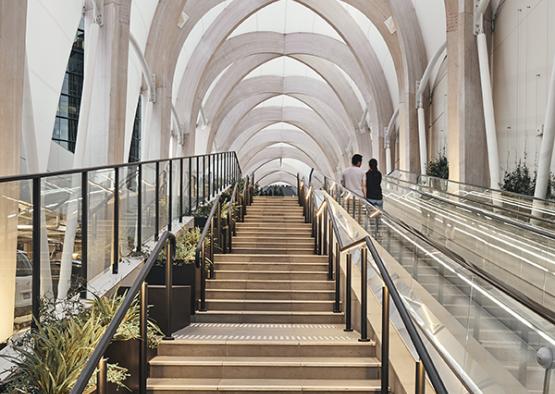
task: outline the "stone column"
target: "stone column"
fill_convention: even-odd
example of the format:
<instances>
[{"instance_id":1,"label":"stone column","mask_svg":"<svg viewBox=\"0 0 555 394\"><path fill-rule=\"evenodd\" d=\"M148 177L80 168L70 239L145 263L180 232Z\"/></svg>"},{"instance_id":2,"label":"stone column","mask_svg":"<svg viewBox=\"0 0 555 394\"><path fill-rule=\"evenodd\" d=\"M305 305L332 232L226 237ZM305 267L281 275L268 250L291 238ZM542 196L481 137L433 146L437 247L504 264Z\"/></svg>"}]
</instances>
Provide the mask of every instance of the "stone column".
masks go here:
<instances>
[{"instance_id":1,"label":"stone column","mask_svg":"<svg viewBox=\"0 0 555 394\"><path fill-rule=\"evenodd\" d=\"M0 0L0 84L2 91L0 98L0 138L3 142L0 146L0 176L20 174L20 154L22 127L22 112L24 84L26 25L27 1ZM20 195L20 185L12 183L0 184L0 338L1 343L12 335L14 322L16 262L18 210L18 204L12 199L18 199Z\"/></svg>"},{"instance_id":2,"label":"stone column","mask_svg":"<svg viewBox=\"0 0 555 394\"><path fill-rule=\"evenodd\" d=\"M448 65L448 155L450 179L470 184L483 185L489 184L489 179L487 161L487 146L486 142L479 69L476 39L474 32L474 0L461 0L458 7L447 7L447 43Z\"/></svg>"}]
</instances>

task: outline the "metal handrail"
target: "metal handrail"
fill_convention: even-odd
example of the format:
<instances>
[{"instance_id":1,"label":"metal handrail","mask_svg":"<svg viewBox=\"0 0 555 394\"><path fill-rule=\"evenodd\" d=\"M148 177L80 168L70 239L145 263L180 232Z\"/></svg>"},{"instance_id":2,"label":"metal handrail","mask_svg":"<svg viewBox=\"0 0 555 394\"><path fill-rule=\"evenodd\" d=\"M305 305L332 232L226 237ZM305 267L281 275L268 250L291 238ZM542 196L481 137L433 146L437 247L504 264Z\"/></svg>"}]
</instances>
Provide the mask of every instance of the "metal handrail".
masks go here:
<instances>
[{"instance_id":1,"label":"metal handrail","mask_svg":"<svg viewBox=\"0 0 555 394\"><path fill-rule=\"evenodd\" d=\"M442 253L466 269L471 273L475 275L511 298L515 300L550 323L555 324L555 316L550 309L535 301L522 292L509 285L502 282L494 275L487 273L479 266L467 260L463 257L431 239L401 220L385 211L373 206L371 203L357 196L361 203L371 207L375 210L380 211L380 214L406 231L410 234L416 237ZM354 195L354 192L343 186L340 186L345 190Z\"/></svg>"},{"instance_id":2,"label":"metal handrail","mask_svg":"<svg viewBox=\"0 0 555 394\"><path fill-rule=\"evenodd\" d=\"M401 186L424 196L433 198L446 203L469 210L475 213L479 213L490 218L506 222L510 224L547 237L550 238L555 239L555 234L544 230L535 226L532 226L517 220L512 219L509 217L497 214L492 212L453 201L446 198L415 189L409 186ZM539 217L535 217L529 214L523 212L519 212L512 209L476 200L465 196L461 196L444 191L440 192L462 199L472 201L492 208L496 210L501 210L517 214L525 217L529 219L550 223L551 221L547 219ZM394 179L394 181L389 180L387 181L396 184L397 182L406 184L413 185L411 182L388 176L384 178ZM414 184L415 186L433 189L432 187L418 184Z\"/></svg>"},{"instance_id":3,"label":"metal handrail","mask_svg":"<svg viewBox=\"0 0 555 394\"><path fill-rule=\"evenodd\" d=\"M424 175L429 178L435 179L446 182L451 183L472 187L489 191L493 193L499 193L520 198L524 200L533 201L537 201L551 204L555 204L555 200L548 199L544 199L532 196L522 194L500 189L495 189L467 183L441 178L434 176L428 175ZM420 184L421 179L423 175L419 175L417 177L417 183ZM395 170L405 173L416 175L408 171Z\"/></svg>"},{"instance_id":4,"label":"metal handrail","mask_svg":"<svg viewBox=\"0 0 555 394\"><path fill-rule=\"evenodd\" d=\"M348 244L344 243L340 236L339 227L327 195L322 203L327 205L326 209L316 212L316 207L310 207L314 215L308 214L313 218L313 223L317 222L315 238L316 244L320 243L319 251L323 251L322 243L329 242L330 267L333 259L331 255L333 238L330 232L328 242L323 233L327 225L318 219L323 211L327 212L327 216L337 242L336 253L336 299L334 312L339 312L339 279L340 273L339 257L341 253L362 245L361 256L361 315L360 319L361 329L361 341L368 341L367 334L367 257L366 250L370 251L371 255L379 270L385 285L383 289L382 326L382 342L381 347L382 351L381 386L382 393L389 393L389 294L392 299L409 334L412 343L418 354L420 361L417 365L417 390L424 387L424 370L428 373L429 379L437 393L446 394L447 390L415 326L387 269L369 236L365 236ZM350 295L351 279L351 257L349 253L347 260L346 294ZM346 330L351 331L351 304L350 296L346 300ZM298 183L302 188L303 196L307 187L300 179ZM301 198L303 205L312 205L308 198Z\"/></svg>"},{"instance_id":5,"label":"metal handrail","mask_svg":"<svg viewBox=\"0 0 555 394\"><path fill-rule=\"evenodd\" d=\"M141 333L141 355L139 363L139 368L141 372L140 385L146 390L146 352L145 348L147 343L146 321L147 317L145 313L148 306L144 304L147 302L145 281L151 269L158 258L163 247L168 243L170 244L166 249L166 284L167 322L165 336L166 340L172 339L171 328L171 289L173 285L172 280L172 267L176 249L176 236L172 233L166 230L160 237L157 243L144 264L124 298L122 302L88 360L75 385L71 391L71 394L81 394L85 389L89 381L95 370L100 363L118 328L132 304L139 290L141 291L141 325L140 329ZM106 387L102 383L101 387Z\"/></svg>"}]
</instances>

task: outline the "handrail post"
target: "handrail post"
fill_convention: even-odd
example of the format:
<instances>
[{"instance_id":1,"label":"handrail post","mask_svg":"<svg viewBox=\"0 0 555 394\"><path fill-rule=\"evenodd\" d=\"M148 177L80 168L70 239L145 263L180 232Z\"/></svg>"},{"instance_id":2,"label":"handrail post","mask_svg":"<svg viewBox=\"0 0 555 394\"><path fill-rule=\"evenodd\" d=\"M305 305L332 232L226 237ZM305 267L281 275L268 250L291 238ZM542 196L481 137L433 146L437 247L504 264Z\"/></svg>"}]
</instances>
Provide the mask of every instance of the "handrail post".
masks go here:
<instances>
[{"instance_id":1,"label":"handrail post","mask_svg":"<svg viewBox=\"0 0 555 394\"><path fill-rule=\"evenodd\" d=\"M206 172L207 174L206 167L206 155L203 155L202 158L202 198L203 202L207 201L206 190Z\"/></svg>"},{"instance_id":2,"label":"handrail post","mask_svg":"<svg viewBox=\"0 0 555 394\"><path fill-rule=\"evenodd\" d=\"M139 354L139 392L142 394L146 394L147 390L148 364L147 366L148 333L147 327L148 313L148 284L146 280L141 284L140 297L140 336L139 347L140 345Z\"/></svg>"},{"instance_id":3,"label":"handrail post","mask_svg":"<svg viewBox=\"0 0 555 394\"><path fill-rule=\"evenodd\" d=\"M382 327L381 350L381 381L382 393L384 394L388 393L389 383L389 359L390 321L390 300L388 287L384 285L382 288Z\"/></svg>"},{"instance_id":4,"label":"handrail post","mask_svg":"<svg viewBox=\"0 0 555 394\"><path fill-rule=\"evenodd\" d=\"M155 241L158 241L159 237L159 216L160 190L159 167L159 162L158 160L155 164L155 173L156 171L155 180L155 222L154 237Z\"/></svg>"},{"instance_id":5,"label":"handrail post","mask_svg":"<svg viewBox=\"0 0 555 394\"><path fill-rule=\"evenodd\" d=\"M36 329L40 319L40 312L41 296L40 292L41 280L41 194L40 190L41 182L41 177L34 177L32 181L32 200L33 208L32 221L33 225L32 230L32 252L33 252L32 267L32 328Z\"/></svg>"},{"instance_id":6,"label":"handrail post","mask_svg":"<svg viewBox=\"0 0 555 394\"><path fill-rule=\"evenodd\" d=\"M215 273L213 261L214 261L214 216L213 218L212 216L210 225L209 248L210 254L209 252L210 260L213 262L210 266L210 278L213 279L215 278Z\"/></svg>"},{"instance_id":7,"label":"handrail post","mask_svg":"<svg viewBox=\"0 0 555 394\"><path fill-rule=\"evenodd\" d=\"M324 209L322 222L323 232L322 240L321 253L319 254L323 255L326 253L327 249L328 236L329 236L327 223L328 221L328 214L327 205Z\"/></svg>"},{"instance_id":8,"label":"handrail post","mask_svg":"<svg viewBox=\"0 0 555 394\"><path fill-rule=\"evenodd\" d=\"M169 241L166 246L166 264L165 281L166 315L166 325L164 335L164 340L173 340L172 331L172 298L173 276L173 264L174 250L172 250L172 245Z\"/></svg>"},{"instance_id":9,"label":"handrail post","mask_svg":"<svg viewBox=\"0 0 555 394\"><path fill-rule=\"evenodd\" d=\"M114 200L113 213L114 217L113 226L113 243L112 272L113 274L117 274L119 269L119 169L117 166L114 170Z\"/></svg>"},{"instance_id":10,"label":"handrail post","mask_svg":"<svg viewBox=\"0 0 555 394\"><path fill-rule=\"evenodd\" d=\"M82 282L81 285L80 298L87 299L88 270L88 198L88 172L84 170L81 174L81 271L80 273Z\"/></svg>"},{"instance_id":11,"label":"handrail post","mask_svg":"<svg viewBox=\"0 0 555 394\"><path fill-rule=\"evenodd\" d=\"M200 286L200 296L201 298L199 311L207 311L206 304L206 281L205 258L205 245L204 241L201 245L200 258L201 281Z\"/></svg>"},{"instance_id":12,"label":"handrail post","mask_svg":"<svg viewBox=\"0 0 555 394\"><path fill-rule=\"evenodd\" d=\"M341 258L340 254L340 250L339 243L336 244L335 257L335 299L333 311L335 313L340 313L340 258Z\"/></svg>"},{"instance_id":13,"label":"handrail post","mask_svg":"<svg viewBox=\"0 0 555 394\"><path fill-rule=\"evenodd\" d=\"M143 169L142 164L138 164L138 178L137 182L138 186L137 195L137 205L138 209L137 218L137 234L136 251L141 251L142 247L142 213L143 215L142 204L143 200L142 189Z\"/></svg>"},{"instance_id":14,"label":"handrail post","mask_svg":"<svg viewBox=\"0 0 555 394\"><path fill-rule=\"evenodd\" d=\"M192 213L192 157L189 157L188 160L188 214L191 215Z\"/></svg>"},{"instance_id":15,"label":"handrail post","mask_svg":"<svg viewBox=\"0 0 555 394\"><path fill-rule=\"evenodd\" d=\"M233 208L232 207L232 198L228 203L227 228L226 233L227 231L227 235L228 249L228 253L232 253L232 227L231 229L232 223L232 217L231 219L232 214L231 213Z\"/></svg>"},{"instance_id":16,"label":"handrail post","mask_svg":"<svg viewBox=\"0 0 555 394\"><path fill-rule=\"evenodd\" d=\"M320 254L319 251L320 225L319 227L320 217L318 215L312 223L312 235L314 238L314 254Z\"/></svg>"},{"instance_id":17,"label":"handrail post","mask_svg":"<svg viewBox=\"0 0 555 394\"><path fill-rule=\"evenodd\" d=\"M351 300L351 291L352 283L351 285L352 271L352 257L351 253L346 253L346 272L345 295L345 327L344 331L349 332L353 331L352 326L351 307L352 309Z\"/></svg>"},{"instance_id":18,"label":"handrail post","mask_svg":"<svg viewBox=\"0 0 555 394\"><path fill-rule=\"evenodd\" d=\"M360 333L361 335L360 342L369 342L367 331L367 304L368 296L367 273L367 249L365 245L361 249L361 323L360 321L361 329Z\"/></svg>"},{"instance_id":19,"label":"handrail post","mask_svg":"<svg viewBox=\"0 0 555 394\"><path fill-rule=\"evenodd\" d=\"M199 204L200 195L199 192L200 183L199 176L199 167L200 165L199 156L196 156L195 161L196 159L196 169L195 167L196 173L196 180L195 178L196 189L195 191L196 201L195 205L198 210Z\"/></svg>"},{"instance_id":20,"label":"handrail post","mask_svg":"<svg viewBox=\"0 0 555 394\"><path fill-rule=\"evenodd\" d=\"M212 176L211 167L211 161L212 155L208 155L207 158L208 166L207 175L208 179L207 184L207 191L208 199L211 199L212 197L213 189L211 186L211 180Z\"/></svg>"},{"instance_id":21,"label":"handrail post","mask_svg":"<svg viewBox=\"0 0 555 394\"><path fill-rule=\"evenodd\" d=\"M168 223L167 225L168 231L172 231L172 216L173 214L172 209L173 197L172 199L173 173L173 163L171 159L167 162L169 163L168 182L168 208L167 206L168 212Z\"/></svg>"},{"instance_id":22,"label":"handrail post","mask_svg":"<svg viewBox=\"0 0 555 394\"><path fill-rule=\"evenodd\" d=\"M328 246L328 280L333 280L333 225L330 217L330 219L328 223L329 241Z\"/></svg>"},{"instance_id":23,"label":"handrail post","mask_svg":"<svg viewBox=\"0 0 555 394\"><path fill-rule=\"evenodd\" d=\"M97 382L96 387L97 385L96 392L99 394L105 394L107 391L107 386L108 382L107 377L107 359L103 357L102 357L98 363Z\"/></svg>"},{"instance_id":24,"label":"handrail post","mask_svg":"<svg viewBox=\"0 0 555 394\"><path fill-rule=\"evenodd\" d=\"M422 360L420 360L416 362L415 381L415 393L418 394L424 394L425 392L425 374L426 374L424 366ZM382 363L382 369L383 367L383 361Z\"/></svg>"},{"instance_id":25,"label":"handrail post","mask_svg":"<svg viewBox=\"0 0 555 394\"><path fill-rule=\"evenodd\" d=\"M183 162L183 158L181 158L179 164L180 167L179 172L180 176L179 185L179 223L183 222L184 211L183 206L183 191L184 187L183 182L183 167L184 169Z\"/></svg>"}]
</instances>

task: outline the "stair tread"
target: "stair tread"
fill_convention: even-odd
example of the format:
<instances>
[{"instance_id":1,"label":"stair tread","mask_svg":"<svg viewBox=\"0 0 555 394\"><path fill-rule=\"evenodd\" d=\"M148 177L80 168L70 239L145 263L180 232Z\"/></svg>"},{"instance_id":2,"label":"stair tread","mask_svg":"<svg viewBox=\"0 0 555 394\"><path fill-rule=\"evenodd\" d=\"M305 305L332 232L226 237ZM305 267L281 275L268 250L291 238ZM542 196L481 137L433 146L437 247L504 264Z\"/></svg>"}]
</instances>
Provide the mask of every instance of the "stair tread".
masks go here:
<instances>
[{"instance_id":1,"label":"stair tread","mask_svg":"<svg viewBox=\"0 0 555 394\"><path fill-rule=\"evenodd\" d=\"M326 283L326 284L331 282L327 280L297 280L291 279L293 280L281 279L241 279L237 278L235 279L207 279L207 281L220 282L253 282L276 283ZM306 272L305 270L300 272Z\"/></svg>"},{"instance_id":2,"label":"stair tread","mask_svg":"<svg viewBox=\"0 0 555 394\"><path fill-rule=\"evenodd\" d=\"M206 300L210 302L229 303L266 303L271 304L290 303L301 304L299 303L315 304L319 304L324 303L331 304L335 302L334 300L282 300L260 299L210 299Z\"/></svg>"},{"instance_id":3,"label":"stair tread","mask_svg":"<svg viewBox=\"0 0 555 394\"><path fill-rule=\"evenodd\" d=\"M299 380L287 379L204 379L164 378L148 378L148 389L154 389L163 388L167 390L176 389L205 389L220 390L228 388L237 390L238 389L267 388L273 390L282 389L292 389L296 388L300 389L317 391L319 390L328 391L331 389L336 391L363 390L377 390L381 387L379 380L338 380L306 379Z\"/></svg>"},{"instance_id":4,"label":"stair tread","mask_svg":"<svg viewBox=\"0 0 555 394\"><path fill-rule=\"evenodd\" d=\"M323 316L339 316L343 315L343 312L337 313L329 311L269 311L247 310L210 310L206 311L196 311L197 315L208 315L213 314L234 315L238 314L249 315L284 315L282 316L291 315L297 315L304 316L302 315Z\"/></svg>"},{"instance_id":5,"label":"stair tread","mask_svg":"<svg viewBox=\"0 0 555 394\"><path fill-rule=\"evenodd\" d=\"M287 290L279 289L241 289L240 292L251 293L283 293L287 294L292 292L288 288ZM323 293L327 293L332 294L336 292L333 290L295 290L294 293L316 293L314 294ZM207 292L238 292L238 289L206 289Z\"/></svg>"},{"instance_id":6,"label":"stair tread","mask_svg":"<svg viewBox=\"0 0 555 394\"><path fill-rule=\"evenodd\" d=\"M296 271L288 270L284 271L276 270L245 270L241 269L237 270L233 269L219 269L216 274L225 273L256 273L279 274L285 274L283 273L292 274L323 274L323 273L327 274L327 272L319 271L308 271L310 270L302 271Z\"/></svg>"},{"instance_id":7,"label":"stair tread","mask_svg":"<svg viewBox=\"0 0 555 394\"><path fill-rule=\"evenodd\" d=\"M207 365L264 366L330 366L353 367L376 367L382 364L374 357L286 357L280 356L276 357L246 356L239 357L235 356L217 356L213 357L199 356L156 356L150 362L151 365Z\"/></svg>"}]
</instances>

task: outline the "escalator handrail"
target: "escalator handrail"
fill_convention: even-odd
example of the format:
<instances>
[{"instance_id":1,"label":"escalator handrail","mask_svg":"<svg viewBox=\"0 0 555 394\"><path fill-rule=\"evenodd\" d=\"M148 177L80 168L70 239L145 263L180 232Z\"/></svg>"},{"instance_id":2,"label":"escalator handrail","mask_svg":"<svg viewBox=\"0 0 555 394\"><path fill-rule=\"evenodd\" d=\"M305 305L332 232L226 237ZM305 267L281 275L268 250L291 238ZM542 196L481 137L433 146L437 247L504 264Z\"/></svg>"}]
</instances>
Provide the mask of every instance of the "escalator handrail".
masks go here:
<instances>
[{"instance_id":1,"label":"escalator handrail","mask_svg":"<svg viewBox=\"0 0 555 394\"><path fill-rule=\"evenodd\" d=\"M373 209L380 211L382 216L386 218L409 233L418 238L440 252L492 286L503 293L512 298L550 323L555 325L555 316L551 310L531 299L520 291L499 281L496 277L486 272L473 263L468 261L463 257L432 240L417 230L385 211L375 207L363 198L356 196L360 201ZM356 195L352 191L334 181L332 181L350 193Z\"/></svg>"},{"instance_id":2,"label":"escalator handrail","mask_svg":"<svg viewBox=\"0 0 555 394\"><path fill-rule=\"evenodd\" d=\"M555 239L555 234L537 227L524 223L521 221L512 219L506 216L501 215L478 208L459 203L442 197L415 189L410 186L401 186L416 192L424 196L434 198L449 204L467 209L475 213L479 213L485 216L508 223L512 225L538 234L548 238ZM550 223L551 221L540 217L536 217L523 212L518 212L509 208L501 207L485 202L475 200L470 198L447 192L443 191L440 192L455 197L476 202L480 204L485 205L494 209L498 209L519 214L528 218L545 222ZM433 188L403 180L404 179L393 178L386 176L385 178L395 179L395 181L387 181L394 184L399 182L420 187Z\"/></svg>"},{"instance_id":3,"label":"escalator handrail","mask_svg":"<svg viewBox=\"0 0 555 394\"><path fill-rule=\"evenodd\" d=\"M489 188L487 187L461 182L429 175L421 175L421 174L417 176L417 183L420 184L421 178L423 176L445 182L458 184L463 185L496 193L500 193L517 197L523 200L534 201L538 201L543 203L547 203L551 205L555 205L555 200L538 198L538 197L522 194L500 189ZM404 171L398 170L402 172L415 174L408 171Z\"/></svg>"},{"instance_id":4,"label":"escalator handrail","mask_svg":"<svg viewBox=\"0 0 555 394\"><path fill-rule=\"evenodd\" d=\"M365 244L378 268L381 276L397 309L414 347L424 366L432 385L437 393L446 394L447 390L440 376L430 355L427 350L401 297L379 253L375 247L371 238L367 235L360 240ZM337 220L330 205L329 201L327 205L328 214L331 220L334 233L336 234L336 239L342 249L347 246L341 240L340 234L338 228Z\"/></svg>"}]
</instances>

